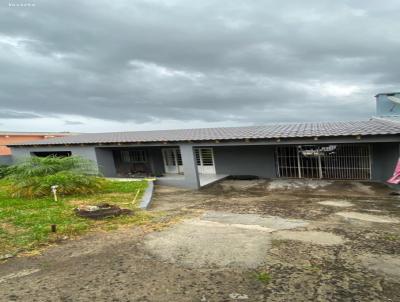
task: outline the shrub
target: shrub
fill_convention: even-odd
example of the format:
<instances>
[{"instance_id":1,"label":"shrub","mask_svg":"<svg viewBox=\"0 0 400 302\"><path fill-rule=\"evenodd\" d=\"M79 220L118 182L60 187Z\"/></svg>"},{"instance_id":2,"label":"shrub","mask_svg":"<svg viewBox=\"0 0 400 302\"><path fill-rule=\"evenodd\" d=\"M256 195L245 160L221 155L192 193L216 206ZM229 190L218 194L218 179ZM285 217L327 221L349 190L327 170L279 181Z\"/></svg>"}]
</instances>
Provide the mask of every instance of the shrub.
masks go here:
<instances>
[{"instance_id":1,"label":"shrub","mask_svg":"<svg viewBox=\"0 0 400 302\"><path fill-rule=\"evenodd\" d=\"M98 176L97 169L93 162L79 157L74 156L61 158L59 157L50 156L48 157L32 157L10 167L8 178L10 181L9 191L13 197L26 197L31 198L45 196L50 194L51 185L58 185L57 192L64 195L73 194L89 194L94 193L104 187L105 179Z\"/></svg>"},{"instance_id":2,"label":"shrub","mask_svg":"<svg viewBox=\"0 0 400 302\"><path fill-rule=\"evenodd\" d=\"M9 167L10 166L4 165L0 165L0 179L1 179L7 176L8 175Z\"/></svg>"}]
</instances>

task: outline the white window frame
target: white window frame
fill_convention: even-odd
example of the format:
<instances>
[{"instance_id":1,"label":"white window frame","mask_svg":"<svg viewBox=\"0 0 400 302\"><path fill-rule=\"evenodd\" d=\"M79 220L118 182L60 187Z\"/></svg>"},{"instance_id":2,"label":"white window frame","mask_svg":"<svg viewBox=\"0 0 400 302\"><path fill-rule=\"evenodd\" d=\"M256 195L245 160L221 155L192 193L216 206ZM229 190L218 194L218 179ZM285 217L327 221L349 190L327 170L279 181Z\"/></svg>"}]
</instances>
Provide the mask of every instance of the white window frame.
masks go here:
<instances>
[{"instance_id":1,"label":"white window frame","mask_svg":"<svg viewBox=\"0 0 400 302\"><path fill-rule=\"evenodd\" d=\"M209 147L205 148L199 147L194 149L196 162L199 174L216 174L215 164L215 160L213 150L214 149Z\"/></svg>"}]
</instances>

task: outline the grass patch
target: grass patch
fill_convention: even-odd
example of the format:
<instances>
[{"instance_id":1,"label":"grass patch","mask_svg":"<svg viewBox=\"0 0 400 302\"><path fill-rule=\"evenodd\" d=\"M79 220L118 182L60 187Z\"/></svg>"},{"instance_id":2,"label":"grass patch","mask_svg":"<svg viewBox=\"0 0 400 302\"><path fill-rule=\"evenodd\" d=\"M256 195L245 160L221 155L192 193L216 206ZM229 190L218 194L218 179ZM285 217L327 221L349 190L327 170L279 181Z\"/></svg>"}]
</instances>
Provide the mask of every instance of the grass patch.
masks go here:
<instances>
[{"instance_id":1,"label":"grass patch","mask_svg":"<svg viewBox=\"0 0 400 302\"><path fill-rule=\"evenodd\" d=\"M259 281L265 284L267 284L271 281L271 277L269 273L264 271L262 272L258 272L255 274L255 278Z\"/></svg>"},{"instance_id":2,"label":"grass patch","mask_svg":"<svg viewBox=\"0 0 400 302\"><path fill-rule=\"evenodd\" d=\"M303 266L304 269L313 273L316 273L322 270L321 269L319 266L315 265L307 265Z\"/></svg>"},{"instance_id":3,"label":"grass patch","mask_svg":"<svg viewBox=\"0 0 400 302\"><path fill-rule=\"evenodd\" d=\"M98 193L89 195L85 194L68 196L60 196L60 200L56 203L50 196L46 197L29 199L12 197L7 193L10 183L6 180L0 180L0 254L15 254L21 251L31 250L43 244L54 242L66 236L76 236L94 229L113 230L122 225L139 225L148 223L152 220L154 215L139 209L138 205L147 186L147 181L127 182L107 181L103 189ZM74 214L73 209L79 205L103 203L102 202L112 203L124 208L134 209L134 216L120 216L97 221L79 217ZM51 233L51 224L57 224L57 233ZM135 194L137 197L134 202Z\"/></svg>"},{"instance_id":4,"label":"grass patch","mask_svg":"<svg viewBox=\"0 0 400 302\"><path fill-rule=\"evenodd\" d=\"M397 234L388 234L383 237L385 239L383 240L392 241L398 241L400 238Z\"/></svg>"}]
</instances>

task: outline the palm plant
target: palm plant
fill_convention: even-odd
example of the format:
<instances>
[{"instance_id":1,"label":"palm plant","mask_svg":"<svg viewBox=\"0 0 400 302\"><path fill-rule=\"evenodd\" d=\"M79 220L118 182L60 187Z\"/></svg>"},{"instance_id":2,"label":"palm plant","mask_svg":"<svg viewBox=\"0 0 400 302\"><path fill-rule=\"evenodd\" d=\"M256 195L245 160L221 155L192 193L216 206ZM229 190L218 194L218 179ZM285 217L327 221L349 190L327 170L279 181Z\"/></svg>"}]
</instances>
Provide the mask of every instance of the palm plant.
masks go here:
<instances>
[{"instance_id":1,"label":"palm plant","mask_svg":"<svg viewBox=\"0 0 400 302\"><path fill-rule=\"evenodd\" d=\"M10 181L9 191L13 197L34 197L45 196L49 194L51 185L59 185L58 192L61 194L94 193L103 187L104 183L104 179L100 177L96 165L91 161L77 156L63 157L47 156L49 157L32 157L19 162L9 168L7 177Z\"/></svg>"}]
</instances>

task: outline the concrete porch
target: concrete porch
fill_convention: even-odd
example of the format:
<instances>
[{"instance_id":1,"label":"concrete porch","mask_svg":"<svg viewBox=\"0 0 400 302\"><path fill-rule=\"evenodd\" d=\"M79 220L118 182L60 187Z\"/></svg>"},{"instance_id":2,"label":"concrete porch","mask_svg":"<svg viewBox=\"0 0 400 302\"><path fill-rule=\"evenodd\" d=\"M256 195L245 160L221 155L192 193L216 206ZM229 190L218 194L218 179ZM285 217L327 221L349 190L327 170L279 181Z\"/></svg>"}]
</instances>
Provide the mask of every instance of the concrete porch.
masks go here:
<instances>
[{"instance_id":1,"label":"concrete porch","mask_svg":"<svg viewBox=\"0 0 400 302\"><path fill-rule=\"evenodd\" d=\"M180 174L167 174L165 175L157 178L155 183L158 185L172 186L177 187L185 187L185 176ZM229 175L223 174L199 174L199 179L200 187L203 187L211 184L221 180L227 177Z\"/></svg>"}]
</instances>

